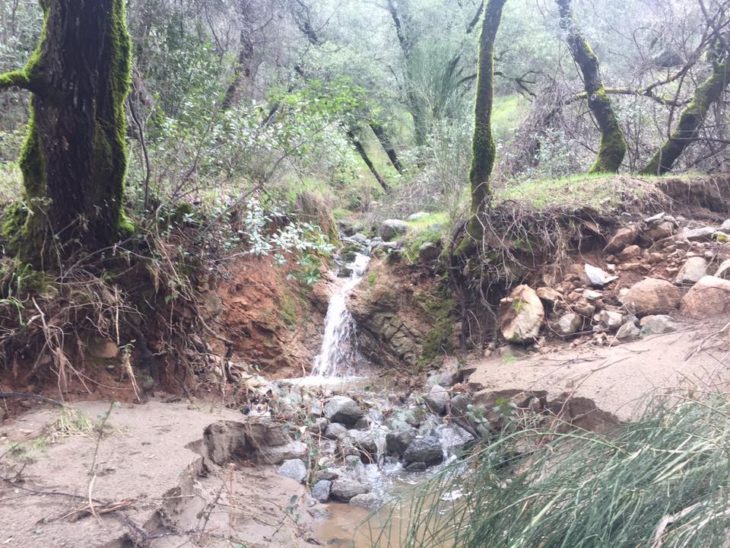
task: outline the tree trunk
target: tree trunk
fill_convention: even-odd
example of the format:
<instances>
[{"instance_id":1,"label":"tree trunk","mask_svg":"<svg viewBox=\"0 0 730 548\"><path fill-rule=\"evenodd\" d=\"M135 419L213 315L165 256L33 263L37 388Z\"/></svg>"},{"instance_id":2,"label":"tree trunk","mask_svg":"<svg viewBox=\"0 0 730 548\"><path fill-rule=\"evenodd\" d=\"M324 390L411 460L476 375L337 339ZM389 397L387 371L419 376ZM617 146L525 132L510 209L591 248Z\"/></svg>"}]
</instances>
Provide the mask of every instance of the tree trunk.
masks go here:
<instances>
[{"instance_id":1,"label":"tree trunk","mask_svg":"<svg viewBox=\"0 0 730 548\"><path fill-rule=\"evenodd\" d=\"M239 7L240 26L241 24L239 51L234 69L234 75L224 97L221 107L224 112L239 104L242 98L248 91L253 79L255 70L254 63L254 56L255 52L252 37L252 11L253 7L249 0L239 0Z\"/></svg>"},{"instance_id":2,"label":"tree trunk","mask_svg":"<svg viewBox=\"0 0 730 548\"><path fill-rule=\"evenodd\" d=\"M380 143L383 149L386 153L392 165L400 174L404 174L404 169L396 151L391 142L383 126L377 122L371 122L370 127Z\"/></svg>"},{"instance_id":3,"label":"tree trunk","mask_svg":"<svg viewBox=\"0 0 730 548\"><path fill-rule=\"evenodd\" d=\"M646 175L662 175L670 171L679 157L690 144L696 141L702 126L712 105L718 101L730 82L730 59L726 59L722 62L713 62L713 71L709 78L697 88L692 101L681 114L677 126L668 139L655 154L640 174Z\"/></svg>"},{"instance_id":4,"label":"tree trunk","mask_svg":"<svg viewBox=\"0 0 730 548\"><path fill-rule=\"evenodd\" d=\"M378 171L366 151L362 143L352 130L348 130L347 135L359 155L383 190L387 193L390 189L390 186Z\"/></svg>"},{"instance_id":5,"label":"tree trunk","mask_svg":"<svg viewBox=\"0 0 730 548\"><path fill-rule=\"evenodd\" d=\"M475 113L475 125L473 139L473 152L471 169L469 176L471 192L471 211L474 221L478 221L476 217L488 206L491 199L491 193L489 181L494 165L496 153L496 148L492 132L491 121L494 93L493 89L494 69L494 47L496 36L501 20L502 10L507 0L490 0L486 8L480 41ZM473 237L478 235L472 230L468 230ZM476 225L472 221L469 225Z\"/></svg>"},{"instance_id":6,"label":"tree trunk","mask_svg":"<svg viewBox=\"0 0 730 548\"><path fill-rule=\"evenodd\" d=\"M130 86L130 40L127 32L124 0L42 0L44 27L41 43L24 70L0 76L0 88L16 85L33 92L29 133L20 160L26 196L30 211L21 233L19 253L25 259L36 261L49 253L48 245L52 240L61 244L79 244L89 249L99 249L116 241L122 232L130 229L122 210L123 184L127 164L125 99Z\"/></svg>"},{"instance_id":7,"label":"tree trunk","mask_svg":"<svg viewBox=\"0 0 730 548\"><path fill-rule=\"evenodd\" d=\"M589 107L599 127L601 134L601 140L597 159L589 173L617 173L623 161L627 148L624 136L601 78L599 62L590 46L580 32L572 12L571 0L557 0L561 19L560 24L562 29L568 33L566 39L572 56L581 71L588 100Z\"/></svg>"}]
</instances>

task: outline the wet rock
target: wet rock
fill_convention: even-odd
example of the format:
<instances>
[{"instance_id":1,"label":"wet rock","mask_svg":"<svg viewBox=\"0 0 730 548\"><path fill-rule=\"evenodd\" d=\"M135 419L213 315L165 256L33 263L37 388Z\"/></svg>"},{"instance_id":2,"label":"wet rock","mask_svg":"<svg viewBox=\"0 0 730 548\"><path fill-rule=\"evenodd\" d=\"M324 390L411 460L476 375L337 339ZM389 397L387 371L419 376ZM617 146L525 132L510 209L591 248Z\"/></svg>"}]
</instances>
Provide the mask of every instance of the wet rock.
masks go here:
<instances>
[{"instance_id":1,"label":"wet rock","mask_svg":"<svg viewBox=\"0 0 730 548\"><path fill-rule=\"evenodd\" d=\"M435 413L440 415L445 413L450 400L450 395L447 389L439 385L435 385L431 389L428 394L424 396L424 400L430 409Z\"/></svg>"},{"instance_id":2,"label":"wet rock","mask_svg":"<svg viewBox=\"0 0 730 548\"><path fill-rule=\"evenodd\" d=\"M585 273L591 285L598 287L603 287L616 280L617 276L608 273L602 269L594 266L586 262L584 266Z\"/></svg>"},{"instance_id":3,"label":"wet rock","mask_svg":"<svg viewBox=\"0 0 730 548\"><path fill-rule=\"evenodd\" d=\"M382 501L380 497L373 493L366 493L364 494L356 495L349 500L350 504L356 506L369 510L375 510L382 506Z\"/></svg>"},{"instance_id":4,"label":"wet rock","mask_svg":"<svg viewBox=\"0 0 730 548\"><path fill-rule=\"evenodd\" d=\"M500 306L499 321L501 334L507 341L521 343L530 342L537 338L545 315L544 307L536 292L527 285L520 285L515 288L508 298L502 299Z\"/></svg>"},{"instance_id":5,"label":"wet rock","mask_svg":"<svg viewBox=\"0 0 730 548\"><path fill-rule=\"evenodd\" d=\"M316 500L321 503L326 503L329 499L332 485L332 481L328 480L321 480L316 482L313 486L311 490L311 496Z\"/></svg>"},{"instance_id":6,"label":"wet rock","mask_svg":"<svg viewBox=\"0 0 730 548\"><path fill-rule=\"evenodd\" d=\"M419 248L418 254L418 258L420 263L429 263L434 261L438 259L440 255L442 250L441 246L435 243L431 242L424 242Z\"/></svg>"},{"instance_id":7,"label":"wet rock","mask_svg":"<svg viewBox=\"0 0 730 548\"><path fill-rule=\"evenodd\" d=\"M428 436L416 439L411 442L403 455L403 460L407 467L411 463L423 462L428 467L439 463L443 461L443 450L439 439L435 436Z\"/></svg>"},{"instance_id":8,"label":"wet rock","mask_svg":"<svg viewBox=\"0 0 730 548\"><path fill-rule=\"evenodd\" d=\"M614 330L619 328L623 325L624 321L624 315L619 312L610 310L604 310L598 313L597 318L598 322L604 327L609 330Z\"/></svg>"},{"instance_id":9,"label":"wet rock","mask_svg":"<svg viewBox=\"0 0 730 548\"><path fill-rule=\"evenodd\" d=\"M395 432L390 432L386 434L386 450L389 455L400 457L402 456L408 447L413 441L415 439L416 433L415 429L411 427L412 428L405 429Z\"/></svg>"},{"instance_id":10,"label":"wet rock","mask_svg":"<svg viewBox=\"0 0 730 548\"><path fill-rule=\"evenodd\" d=\"M442 447L447 450L451 450L460 448L474 441L474 436L469 432L463 428L455 424L450 424L446 425L443 425L437 429L437 434L441 440Z\"/></svg>"},{"instance_id":11,"label":"wet rock","mask_svg":"<svg viewBox=\"0 0 730 548\"><path fill-rule=\"evenodd\" d=\"M333 481L332 481L330 494L333 499L343 502L349 502L354 497L358 495L369 493L369 488L356 480L348 478L339 478Z\"/></svg>"},{"instance_id":12,"label":"wet rock","mask_svg":"<svg viewBox=\"0 0 730 548\"><path fill-rule=\"evenodd\" d=\"M695 318L705 318L730 314L730 280L725 279L712 276L705 276L694 285L687 293L682 300L682 312L688 316Z\"/></svg>"},{"instance_id":13,"label":"wet rock","mask_svg":"<svg viewBox=\"0 0 730 548\"><path fill-rule=\"evenodd\" d=\"M676 325L671 317L667 315L653 315L651 316L646 316L640 320L641 331L642 335L660 334L672 332L676 330Z\"/></svg>"},{"instance_id":14,"label":"wet rock","mask_svg":"<svg viewBox=\"0 0 730 548\"><path fill-rule=\"evenodd\" d=\"M349 433L354 445L360 452L363 459L370 462L374 462L377 458L378 450L377 443L373 433L368 431L353 430Z\"/></svg>"},{"instance_id":15,"label":"wet rock","mask_svg":"<svg viewBox=\"0 0 730 548\"><path fill-rule=\"evenodd\" d=\"M405 468L406 471L411 472L420 472L425 471L427 467L426 463L422 462L415 462L408 464Z\"/></svg>"},{"instance_id":16,"label":"wet rock","mask_svg":"<svg viewBox=\"0 0 730 548\"><path fill-rule=\"evenodd\" d=\"M727 279L730 279L730 258L721 263L715 274L715 277Z\"/></svg>"},{"instance_id":17,"label":"wet rock","mask_svg":"<svg viewBox=\"0 0 730 548\"><path fill-rule=\"evenodd\" d=\"M617 256L621 261L627 261L638 258L642 252L640 247L636 245L630 245L621 251Z\"/></svg>"},{"instance_id":18,"label":"wet rock","mask_svg":"<svg viewBox=\"0 0 730 548\"><path fill-rule=\"evenodd\" d=\"M308 473L306 464L301 459L290 459L283 462L278 469L278 473L283 476L290 478L300 483L304 483L307 477Z\"/></svg>"},{"instance_id":19,"label":"wet rock","mask_svg":"<svg viewBox=\"0 0 730 548\"><path fill-rule=\"evenodd\" d=\"M326 401L324 408L324 413L326 418L332 422L343 424L351 428L360 419L364 416L364 412L356 402L351 398L344 396L335 396Z\"/></svg>"},{"instance_id":20,"label":"wet rock","mask_svg":"<svg viewBox=\"0 0 730 548\"><path fill-rule=\"evenodd\" d=\"M379 228L379 234L382 239L387 242L407 233L409 226L407 222L401 220L389 219L382 222Z\"/></svg>"},{"instance_id":21,"label":"wet rock","mask_svg":"<svg viewBox=\"0 0 730 548\"><path fill-rule=\"evenodd\" d=\"M687 240L692 241L707 241L711 240L713 233L714 235L715 229L707 226L694 229L686 229L681 233L681 237Z\"/></svg>"},{"instance_id":22,"label":"wet rock","mask_svg":"<svg viewBox=\"0 0 730 548\"><path fill-rule=\"evenodd\" d=\"M558 321L555 326L555 328L559 335L566 337L573 335L582 329L583 319L580 315L571 312L563 315Z\"/></svg>"},{"instance_id":23,"label":"wet rock","mask_svg":"<svg viewBox=\"0 0 730 548\"><path fill-rule=\"evenodd\" d=\"M604 253L609 254L614 254L619 252L628 246L634 243L639 233L639 230L637 226L630 226L618 230L614 236L609 241L607 245L604 249Z\"/></svg>"},{"instance_id":24,"label":"wet rock","mask_svg":"<svg viewBox=\"0 0 730 548\"><path fill-rule=\"evenodd\" d=\"M637 340L641 337L641 331L632 320L623 324L618 330L616 334L616 340L623 342L629 342Z\"/></svg>"},{"instance_id":25,"label":"wet rock","mask_svg":"<svg viewBox=\"0 0 730 548\"><path fill-rule=\"evenodd\" d=\"M647 278L633 285L626 294L623 299L623 303L629 311L640 317L648 315L664 314L669 313L679 307L681 299L681 294L678 288L669 282L665 280L653 278Z\"/></svg>"},{"instance_id":26,"label":"wet rock","mask_svg":"<svg viewBox=\"0 0 730 548\"><path fill-rule=\"evenodd\" d=\"M324 434L326 438L336 440L344 438L348 435L348 429L344 425L337 423L329 423L327 426Z\"/></svg>"},{"instance_id":27,"label":"wet rock","mask_svg":"<svg viewBox=\"0 0 730 548\"><path fill-rule=\"evenodd\" d=\"M707 261L702 257L691 257L686 261L675 279L675 283L680 285L687 284L695 284L707 273L708 265Z\"/></svg>"}]
</instances>

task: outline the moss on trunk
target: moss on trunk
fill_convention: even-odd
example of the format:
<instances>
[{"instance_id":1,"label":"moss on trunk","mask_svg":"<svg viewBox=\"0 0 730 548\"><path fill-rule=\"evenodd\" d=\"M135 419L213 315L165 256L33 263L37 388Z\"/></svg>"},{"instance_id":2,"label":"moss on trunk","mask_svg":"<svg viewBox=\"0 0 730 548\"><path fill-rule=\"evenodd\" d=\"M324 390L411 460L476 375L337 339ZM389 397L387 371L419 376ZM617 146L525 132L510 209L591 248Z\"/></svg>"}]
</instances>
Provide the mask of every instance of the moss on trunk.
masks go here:
<instances>
[{"instance_id":1,"label":"moss on trunk","mask_svg":"<svg viewBox=\"0 0 730 548\"><path fill-rule=\"evenodd\" d=\"M122 210L123 186L127 163L125 102L130 82L130 39L127 31L124 0L42 0L44 26L40 44L23 70L0 76L0 88L15 86L30 90L33 94L28 134L20 159L24 182L25 197L29 210L16 250L24 260L36 263L49 256L57 256L79 245L89 249L98 249L115 241L131 227Z\"/></svg>"},{"instance_id":2,"label":"moss on trunk","mask_svg":"<svg viewBox=\"0 0 730 548\"><path fill-rule=\"evenodd\" d=\"M697 88L692 101L682 113L676 127L668 139L655 154L641 173L645 175L662 175L670 171L677 160L688 146L697 140L701 128L712 105L718 101L730 82L730 59L726 59L721 62L716 60L713 64L713 71L709 78Z\"/></svg>"},{"instance_id":3,"label":"moss on trunk","mask_svg":"<svg viewBox=\"0 0 730 548\"><path fill-rule=\"evenodd\" d=\"M560 21L561 27L567 34L566 38L572 57L580 69L583 79L589 107L600 129L601 137L598 155L595 164L590 168L590 173L617 173L623 161L627 148L626 142L600 75L600 67L598 59L590 46L581 33L576 22L572 11L571 0L557 0L560 13Z\"/></svg>"}]
</instances>

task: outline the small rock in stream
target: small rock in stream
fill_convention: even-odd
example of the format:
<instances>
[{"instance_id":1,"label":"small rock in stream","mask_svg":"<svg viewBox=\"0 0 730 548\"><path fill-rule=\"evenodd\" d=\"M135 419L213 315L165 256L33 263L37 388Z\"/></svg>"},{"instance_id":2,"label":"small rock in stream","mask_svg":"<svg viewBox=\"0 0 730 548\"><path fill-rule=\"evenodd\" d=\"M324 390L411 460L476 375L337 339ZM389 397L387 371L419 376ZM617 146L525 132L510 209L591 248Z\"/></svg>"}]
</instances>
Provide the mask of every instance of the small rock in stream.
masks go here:
<instances>
[{"instance_id":1,"label":"small rock in stream","mask_svg":"<svg viewBox=\"0 0 730 548\"><path fill-rule=\"evenodd\" d=\"M382 506L382 500L376 494L372 493L366 493L364 494L356 495L349 500L350 504L356 506L369 510L375 510Z\"/></svg>"},{"instance_id":2,"label":"small rock in stream","mask_svg":"<svg viewBox=\"0 0 730 548\"><path fill-rule=\"evenodd\" d=\"M332 482L331 480L318 480L314 485L311 490L311 496L320 503L324 503L328 501L330 497Z\"/></svg>"},{"instance_id":3,"label":"small rock in stream","mask_svg":"<svg viewBox=\"0 0 730 548\"><path fill-rule=\"evenodd\" d=\"M345 396L334 396L327 401L324 407L324 413L326 418L332 422L343 424L348 427L353 427L364 415L363 411L353 399Z\"/></svg>"},{"instance_id":4,"label":"small rock in stream","mask_svg":"<svg viewBox=\"0 0 730 548\"><path fill-rule=\"evenodd\" d=\"M411 428L410 429L406 429L396 432L389 432L386 436L386 450L388 454L401 457L411 443L415 438L415 429Z\"/></svg>"},{"instance_id":5,"label":"small rock in stream","mask_svg":"<svg viewBox=\"0 0 730 548\"><path fill-rule=\"evenodd\" d=\"M331 485L331 496L336 500L343 502L349 502L354 497L358 495L364 494L369 492L369 488L355 480L348 478L340 478L333 481Z\"/></svg>"},{"instance_id":6,"label":"small rock in stream","mask_svg":"<svg viewBox=\"0 0 730 548\"><path fill-rule=\"evenodd\" d=\"M413 463L421 462L428 466L436 465L442 462L444 458L443 451L439 438L435 436L427 436L425 437L416 439L411 442L403 455L404 462L407 466Z\"/></svg>"}]
</instances>

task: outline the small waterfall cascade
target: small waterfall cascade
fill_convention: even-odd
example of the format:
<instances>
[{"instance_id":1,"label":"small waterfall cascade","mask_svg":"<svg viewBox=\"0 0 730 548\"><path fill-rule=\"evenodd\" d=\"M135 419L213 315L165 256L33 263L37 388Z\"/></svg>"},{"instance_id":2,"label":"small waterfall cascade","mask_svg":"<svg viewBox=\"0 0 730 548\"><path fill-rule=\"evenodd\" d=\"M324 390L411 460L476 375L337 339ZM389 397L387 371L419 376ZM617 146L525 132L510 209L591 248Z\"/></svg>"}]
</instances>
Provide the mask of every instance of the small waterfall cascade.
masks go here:
<instances>
[{"instance_id":1,"label":"small waterfall cascade","mask_svg":"<svg viewBox=\"0 0 730 548\"><path fill-rule=\"evenodd\" d=\"M347 307L347 300L349 296L361 280L369 263L371 257L358 253L352 262L345 266L351 271L349 276L334 293L330 300L325 320L324 335L320 351L314 361L312 375L316 377L335 377L342 376L355 361L357 354L355 335L355 322Z\"/></svg>"}]
</instances>

